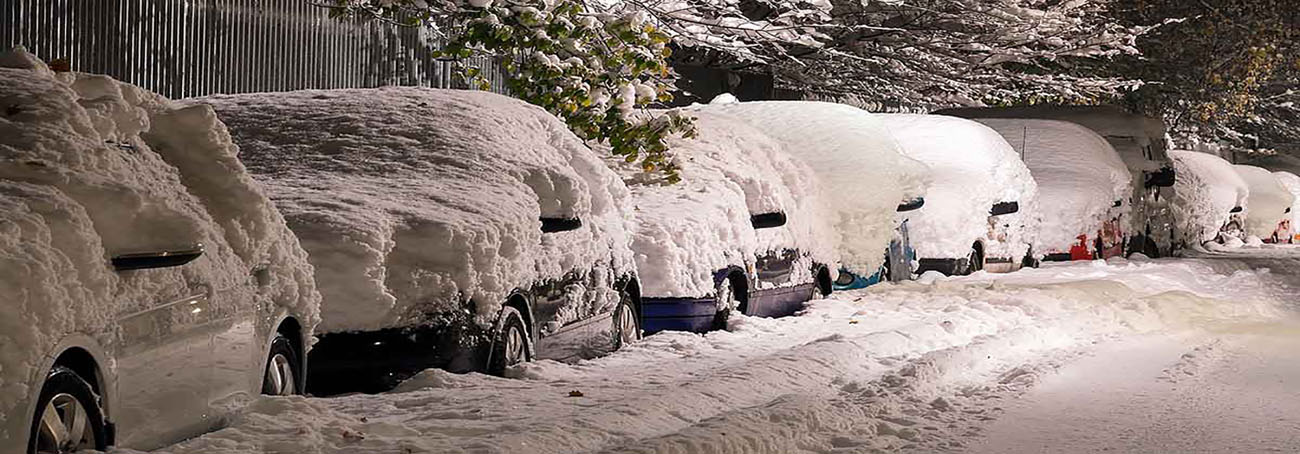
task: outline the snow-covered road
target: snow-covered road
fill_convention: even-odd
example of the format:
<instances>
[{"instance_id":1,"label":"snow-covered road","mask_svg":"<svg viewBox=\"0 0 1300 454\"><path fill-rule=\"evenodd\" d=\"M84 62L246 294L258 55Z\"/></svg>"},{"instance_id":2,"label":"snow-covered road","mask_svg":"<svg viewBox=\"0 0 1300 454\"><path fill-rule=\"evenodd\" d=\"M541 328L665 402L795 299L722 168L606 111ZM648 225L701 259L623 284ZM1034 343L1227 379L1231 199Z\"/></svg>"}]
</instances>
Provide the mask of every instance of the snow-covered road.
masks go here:
<instances>
[{"instance_id":1,"label":"snow-covered road","mask_svg":"<svg viewBox=\"0 0 1300 454\"><path fill-rule=\"evenodd\" d=\"M812 303L803 315L778 320L737 317L730 331L707 334L660 333L611 356L574 365L545 362L524 365L511 379L428 371L390 393L329 398L260 398L224 423L224 429L163 450L174 453L318 452L323 453L590 453L1005 452L1293 452L1300 449L1300 402L1299 320L1294 313L1300 282L1285 265L1300 263L1300 252L1269 250L1266 258L1231 257L1057 264L1007 275L981 275L881 286Z\"/></svg>"}]
</instances>

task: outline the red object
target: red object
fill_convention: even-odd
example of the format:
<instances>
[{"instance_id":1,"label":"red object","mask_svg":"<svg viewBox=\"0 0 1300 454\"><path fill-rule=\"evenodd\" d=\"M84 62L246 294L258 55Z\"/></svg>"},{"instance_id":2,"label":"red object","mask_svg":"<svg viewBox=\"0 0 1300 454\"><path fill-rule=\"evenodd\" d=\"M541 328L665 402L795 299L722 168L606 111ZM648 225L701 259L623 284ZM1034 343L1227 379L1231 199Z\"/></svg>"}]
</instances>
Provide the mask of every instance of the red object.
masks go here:
<instances>
[{"instance_id":1,"label":"red object","mask_svg":"<svg viewBox=\"0 0 1300 454\"><path fill-rule=\"evenodd\" d=\"M1077 237L1078 241L1070 247L1070 260L1091 260L1094 258L1088 244L1087 235L1083 234Z\"/></svg>"}]
</instances>

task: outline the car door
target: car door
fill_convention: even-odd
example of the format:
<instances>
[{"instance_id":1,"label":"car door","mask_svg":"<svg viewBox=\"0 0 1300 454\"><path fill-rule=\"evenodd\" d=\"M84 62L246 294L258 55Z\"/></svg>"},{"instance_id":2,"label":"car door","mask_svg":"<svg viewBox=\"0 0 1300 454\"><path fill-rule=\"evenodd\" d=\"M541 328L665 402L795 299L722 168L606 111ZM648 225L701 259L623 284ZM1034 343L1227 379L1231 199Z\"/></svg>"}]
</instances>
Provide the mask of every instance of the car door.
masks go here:
<instances>
[{"instance_id":1,"label":"car door","mask_svg":"<svg viewBox=\"0 0 1300 454\"><path fill-rule=\"evenodd\" d=\"M260 394L265 361L267 356L265 341L271 334L269 325L258 322L272 316L270 302L256 297L253 292L270 284L270 278L266 266L260 266L250 271L247 282L216 290L214 299L223 303L214 305L209 322L209 338L212 343L211 377L210 382L209 405L216 413L226 406L227 402L242 396Z\"/></svg>"}]
</instances>

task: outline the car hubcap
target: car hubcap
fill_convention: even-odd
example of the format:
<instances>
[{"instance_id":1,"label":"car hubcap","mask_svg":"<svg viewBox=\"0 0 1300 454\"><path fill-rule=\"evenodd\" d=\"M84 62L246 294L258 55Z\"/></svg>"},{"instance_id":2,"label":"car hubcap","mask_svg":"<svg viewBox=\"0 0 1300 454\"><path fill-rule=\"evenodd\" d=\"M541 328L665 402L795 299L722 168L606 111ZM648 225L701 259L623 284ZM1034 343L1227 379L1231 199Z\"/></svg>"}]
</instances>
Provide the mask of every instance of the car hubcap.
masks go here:
<instances>
[{"instance_id":1,"label":"car hubcap","mask_svg":"<svg viewBox=\"0 0 1300 454\"><path fill-rule=\"evenodd\" d=\"M267 377L267 381L272 385L273 395L292 395L295 391L295 380L293 368L289 359L284 354L276 354L272 358L268 366Z\"/></svg>"},{"instance_id":2,"label":"car hubcap","mask_svg":"<svg viewBox=\"0 0 1300 454\"><path fill-rule=\"evenodd\" d=\"M95 448L88 417L84 408L74 396L65 393L61 393L54 396L43 410L41 415L37 453L69 453L84 449L91 449Z\"/></svg>"},{"instance_id":3,"label":"car hubcap","mask_svg":"<svg viewBox=\"0 0 1300 454\"><path fill-rule=\"evenodd\" d=\"M632 306L624 304L620 313L618 325L620 339L623 344L626 344L636 340L638 337L638 329L635 316L632 312Z\"/></svg>"},{"instance_id":4,"label":"car hubcap","mask_svg":"<svg viewBox=\"0 0 1300 454\"><path fill-rule=\"evenodd\" d=\"M519 364L524 361L524 342L523 335L517 327L512 326L507 329L505 348L505 365L510 366Z\"/></svg>"}]
</instances>

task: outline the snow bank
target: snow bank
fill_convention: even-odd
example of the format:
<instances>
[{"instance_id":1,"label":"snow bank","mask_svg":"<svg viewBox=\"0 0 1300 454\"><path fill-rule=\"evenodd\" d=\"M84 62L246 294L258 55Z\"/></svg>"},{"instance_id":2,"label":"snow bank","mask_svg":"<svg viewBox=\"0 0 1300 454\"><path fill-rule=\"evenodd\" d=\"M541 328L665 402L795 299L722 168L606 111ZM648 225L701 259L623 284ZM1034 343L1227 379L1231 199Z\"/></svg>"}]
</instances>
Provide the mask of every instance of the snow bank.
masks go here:
<instances>
[{"instance_id":1,"label":"snow bank","mask_svg":"<svg viewBox=\"0 0 1300 454\"><path fill-rule=\"evenodd\" d=\"M1278 181L1291 193L1294 198L1289 216L1292 233L1294 235L1297 228L1300 228L1300 220L1295 216L1300 216L1300 177L1292 173L1284 171L1273 172Z\"/></svg>"},{"instance_id":2,"label":"snow bank","mask_svg":"<svg viewBox=\"0 0 1300 454\"><path fill-rule=\"evenodd\" d=\"M925 207L910 216L909 229L913 246L920 258L959 258L968 256L974 241L985 240L987 257L1003 257L1017 259L1024 256L1031 242L1035 227L1029 224L1036 215L1037 185L1016 151L995 130L974 121L940 115L887 114L878 116L898 141L907 155L928 165L932 171L931 184L927 190ZM990 208L998 202L1018 202L1021 209L1018 213L996 217L997 222L1008 225L1005 239L990 240Z\"/></svg>"},{"instance_id":3,"label":"snow bank","mask_svg":"<svg viewBox=\"0 0 1300 454\"><path fill-rule=\"evenodd\" d=\"M465 298L472 300L478 323L489 325L511 291L576 271L633 269L627 234L626 187L560 121L539 108L499 95L484 92L391 87L386 88L211 96L197 101L212 105L229 125L245 163L268 189L309 253L324 298L322 332L365 330L413 325L437 314L461 309ZM576 320L592 304L612 300L597 298L612 289L602 287L561 310L558 323ZM540 218L580 218L580 229L543 235Z\"/></svg>"},{"instance_id":4,"label":"snow bank","mask_svg":"<svg viewBox=\"0 0 1300 454\"><path fill-rule=\"evenodd\" d=\"M193 294L196 281L230 291L211 303L216 314L251 309L268 300L303 316L304 330L315 326L319 299L305 254L261 190L246 175L222 126L207 108L182 108L159 96L103 76L54 72L20 48L0 56L0 99L7 110L0 122L0 274L0 351L0 446L25 438L27 427L12 427L26 410L16 406L34 392L26 386L42 373L47 354L68 335L83 332L110 346L115 340L111 327L115 317ZM207 251L200 259L182 267L114 273L108 259L119 254L188 248L202 243ZM250 286L249 272L265 266L270 286Z\"/></svg>"},{"instance_id":5,"label":"snow bank","mask_svg":"<svg viewBox=\"0 0 1300 454\"><path fill-rule=\"evenodd\" d=\"M1171 205L1176 224L1176 231L1185 236L1181 240L1190 244L1200 244L1215 239L1232 215L1230 211L1237 207L1246 208L1250 190L1247 184L1228 161L1211 154L1182 150L1170 152L1178 177L1175 182L1174 190L1175 198Z\"/></svg>"},{"instance_id":6,"label":"snow bank","mask_svg":"<svg viewBox=\"0 0 1300 454\"><path fill-rule=\"evenodd\" d=\"M898 144L875 116L857 108L841 104L803 101L770 101L766 102L718 103L696 108L697 112L721 112L745 121L781 143L785 151L810 167L817 175L839 239L842 266L861 275L871 275L882 266L884 253L899 223L895 210L900 203L924 196L929 173L926 165L903 155Z\"/></svg>"},{"instance_id":7,"label":"snow bank","mask_svg":"<svg viewBox=\"0 0 1300 454\"><path fill-rule=\"evenodd\" d=\"M780 144L753 127L730 116L707 111L692 111L698 133L695 138L676 138L670 141L670 147L681 167L681 181L667 186L653 181L633 166L615 158L608 161L623 174L631 189L636 221L633 244L644 295L658 297L700 297L713 294L713 272L729 267L752 264L756 256L793 247L809 254L814 261L834 267L837 262L836 242L816 180L809 168L783 152ZM750 216L778 211L787 213L786 226L757 230L752 227ZM809 281L808 276L794 276L796 280Z\"/></svg>"},{"instance_id":8,"label":"snow bank","mask_svg":"<svg viewBox=\"0 0 1300 454\"><path fill-rule=\"evenodd\" d=\"M1249 194L1246 215L1246 234L1261 238L1268 238L1272 236L1280 221L1289 216L1286 210L1292 206L1296 198L1278 179L1273 173L1264 168L1245 165L1233 165L1237 172L1249 187Z\"/></svg>"},{"instance_id":9,"label":"snow bank","mask_svg":"<svg viewBox=\"0 0 1300 454\"><path fill-rule=\"evenodd\" d=\"M1011 119L978 119L977 121L996 130L1022 156L1038 187L1037 202L1041 224L1038 229L1034 250L1043 253L1050 251L1068 251L1082 233L1095 239L1104 222L1122 215L1129 210L1127 201L1132 191L1132 177L1124 163L1105 139L1088 129L1075 123L1051 120ZM1115 201L1125 201L1120 208L1113 207Z\"/></svg>"}]
</instances>

